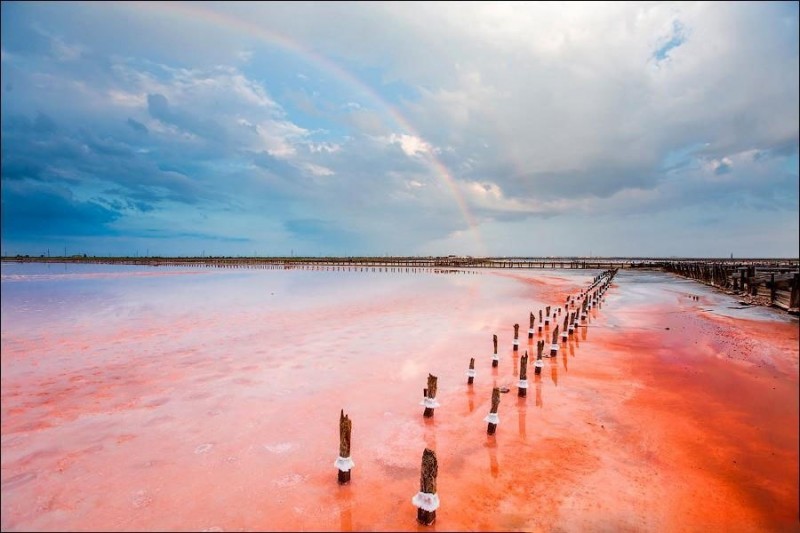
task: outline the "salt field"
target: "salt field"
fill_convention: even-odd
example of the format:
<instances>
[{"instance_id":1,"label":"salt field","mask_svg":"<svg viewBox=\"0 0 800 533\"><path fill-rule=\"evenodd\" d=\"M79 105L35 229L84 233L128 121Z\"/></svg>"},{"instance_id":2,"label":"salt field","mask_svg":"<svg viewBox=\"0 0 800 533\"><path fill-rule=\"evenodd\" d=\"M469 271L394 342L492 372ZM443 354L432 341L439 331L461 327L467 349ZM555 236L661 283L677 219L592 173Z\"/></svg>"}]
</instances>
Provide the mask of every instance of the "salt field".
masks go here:
<instances>
[{"instance_id":1,"label":"salt field","mask_svg":"<svg viewBox=\"0 0 800 533\"><path fill-rule=\"evenodd\" d=\"M626 531L798 531L798 319L772 309L742 306L732 297L667 273L618 271L603 301L534 378L531 358L527 398L518 397L519 354L536 355L536 341L547 338L562 317L528 341L528 313L563 306L567 297L587 288L600 270L566 270L367 271L205 268L3 263L2 272L2 530L347 531L359 530ZM433 527L419 526L411 499L419 491L421 455L426 447L437 452L439 509ZM336 484L340 409L352 419L352 481L347 485ZM435 416L423 419L422 393L429 372L439 378ZM510 388L500 399L496 435L486 436L492 387ZM513 324L520 324L520 352L512 352ZM476 358L474 384L468 387L466 373L470 357ZM492 369L492 338L498 336L499 366Z\"/></svg>"}]
</instances>

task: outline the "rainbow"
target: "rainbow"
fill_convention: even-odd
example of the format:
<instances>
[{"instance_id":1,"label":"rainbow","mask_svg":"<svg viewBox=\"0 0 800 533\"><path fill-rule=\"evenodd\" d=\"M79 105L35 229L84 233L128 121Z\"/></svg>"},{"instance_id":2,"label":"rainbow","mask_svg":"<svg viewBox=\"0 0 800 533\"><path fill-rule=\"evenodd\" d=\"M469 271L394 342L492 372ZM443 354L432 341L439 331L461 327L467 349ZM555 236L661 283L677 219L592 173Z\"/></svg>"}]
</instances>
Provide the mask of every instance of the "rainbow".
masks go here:
<instances>
[{"instance_id":1,"label":"rainbow","mask_svg":"<svg viewBox=\"0 0 800 533\"><path fill-rule=\"evenodd\" d=\"M143 8L164 14L186 17L246 34L269 45L276 46L295 54L366 96L388 114L404 132L424 140L419 133L402 114L379 95L375 90L348 71L326 57L275 31L266 29L253 22L207 8L202 4L183 2L175 2L124 2L115 5L137 10ZM459 209L475 240L480 255L488 255L477 223L468 206L452 174L447 167L431 150L423 152L425 160L442 180L450 191Z\"/></svg>"}]
</instances>

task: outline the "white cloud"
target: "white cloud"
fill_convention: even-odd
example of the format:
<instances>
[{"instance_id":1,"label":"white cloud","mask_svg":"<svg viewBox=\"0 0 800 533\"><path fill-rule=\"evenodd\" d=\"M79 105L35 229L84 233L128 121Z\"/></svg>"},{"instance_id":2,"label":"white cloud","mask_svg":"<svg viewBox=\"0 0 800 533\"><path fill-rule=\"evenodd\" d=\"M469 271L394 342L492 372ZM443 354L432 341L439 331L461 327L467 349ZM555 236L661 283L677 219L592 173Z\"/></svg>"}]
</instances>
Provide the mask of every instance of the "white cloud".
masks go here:
<instances>
[{"instance_id":1,"label":"white cloud","mask_svg":"<svg viewBox=\"0 0 800 533\"><path fill-rule=\"evenodd\" d=\"M403 152L410 157L414 157L434 153L435 149L428 143L419 137L413 135L393 133L387 137L383 137L380 139L389 144L394 144L399 145Z\"/></svg>"},{"instance_id":2,"label":"white cloud","mask_svg":"<svg viewBox=\"0 0 800 533\"><path fill-rule=\"evenodd\" d=\"M329 168L311 163L303 163L301 167L315 176L321 177L325 177L330 176L335 174L335 172Z\"/></svg>"},{"instance_id":3,"label":"white cloud","mask_svg":"<svg viewBox=\"0 0 800 533\"><path fill-rule=\"evenodd\" d=\"M325 153L330 154L339 152L342 148L342 145L337 143L323 142L310 142L307 144L309 149L312 153Z\"/></svg>"}]
</instances>

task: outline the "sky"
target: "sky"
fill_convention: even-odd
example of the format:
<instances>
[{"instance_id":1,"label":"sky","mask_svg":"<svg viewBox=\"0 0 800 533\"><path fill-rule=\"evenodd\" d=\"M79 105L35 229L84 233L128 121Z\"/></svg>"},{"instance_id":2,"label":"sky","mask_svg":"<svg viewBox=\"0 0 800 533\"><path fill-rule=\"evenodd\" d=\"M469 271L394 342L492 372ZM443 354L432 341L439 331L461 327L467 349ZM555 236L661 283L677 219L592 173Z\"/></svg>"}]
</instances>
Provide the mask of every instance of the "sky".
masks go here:
<instances>
[{"instance_id":1,"label":"sky","mask_svg":"<svg viewBox=\"0 0 800 533\"><path fill-rule=\"evenodd\" d=\"M1 2L2 254L7 255L313 256L408 255L716 257L798 257L800 253L798 134L799 111L798 2L505 3L501 2L155 2Z\"/></svg>"}]
</instances>

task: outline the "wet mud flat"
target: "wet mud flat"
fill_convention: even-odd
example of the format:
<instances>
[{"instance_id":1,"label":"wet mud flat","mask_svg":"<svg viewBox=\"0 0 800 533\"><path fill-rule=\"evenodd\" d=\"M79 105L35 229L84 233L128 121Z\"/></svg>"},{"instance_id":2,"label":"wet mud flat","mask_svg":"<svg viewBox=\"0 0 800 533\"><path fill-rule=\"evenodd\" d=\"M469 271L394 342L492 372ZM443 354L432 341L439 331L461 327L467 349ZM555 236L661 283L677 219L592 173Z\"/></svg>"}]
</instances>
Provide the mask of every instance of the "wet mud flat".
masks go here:
<instances>
[{"instance_id":1,"label":"wet mud flat","mask_svg":"<svg viewBox=\"0 0 800 533\"><path fill-rule=\"evenodd\" d=\"M549 334L520 335L520 352L512 351L513 324L527 332L528 313L558 305L587 286L599 271L487 272L475 276L288 271L160 270L70 268L58 271L2 266L2 530L46 530L297 531L301 530L728 531L798 531L798 321L779 312L760 308L738 309L734 299L670 274L619 271L603 302L535 378L529 366L527 398L516 396L519 356ZM419 488L421 454L426 446L437 452L439 509L433 527L419 526L411 499ZM352 418L352 478L348 485L337 485L338 422L341 408ZM435 417L423 419L420 403L428 372L439 377ZM511 389L501 397L496 435L487 437L485 421L494 385ZM499 337L499 366L491 369L492 334ZM476 357L474 385L466 385L469 357Z\"/></svg>"}]
</instances>

